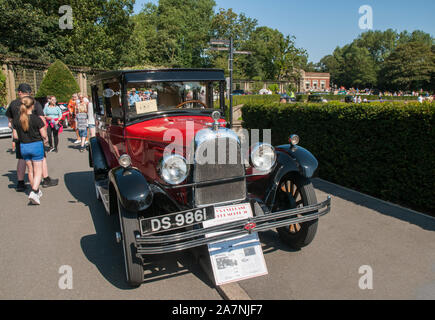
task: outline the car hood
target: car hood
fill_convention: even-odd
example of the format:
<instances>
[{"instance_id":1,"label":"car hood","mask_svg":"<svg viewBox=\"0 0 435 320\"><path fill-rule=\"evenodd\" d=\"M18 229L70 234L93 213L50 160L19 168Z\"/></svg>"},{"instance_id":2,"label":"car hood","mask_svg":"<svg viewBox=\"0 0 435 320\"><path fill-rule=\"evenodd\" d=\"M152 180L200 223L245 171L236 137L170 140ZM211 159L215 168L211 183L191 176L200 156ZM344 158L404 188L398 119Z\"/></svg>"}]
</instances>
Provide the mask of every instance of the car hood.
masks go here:
<instances>
[{"instance_id":1,"label":"car hood","mask_svg":"<svg viewBox=\"0 0 435 320\"><path fill-rule=\"evenodd\" d=\"M186 140L188 143L192 142L198 131L209 127L209 123L214 122L210 116L177 116L173 117L164 117L145 121L126 127L126 139L135 139L144 140L164 145L172 143L178 144L178 142L182 143Z\"/></svg>"}]
</instances>

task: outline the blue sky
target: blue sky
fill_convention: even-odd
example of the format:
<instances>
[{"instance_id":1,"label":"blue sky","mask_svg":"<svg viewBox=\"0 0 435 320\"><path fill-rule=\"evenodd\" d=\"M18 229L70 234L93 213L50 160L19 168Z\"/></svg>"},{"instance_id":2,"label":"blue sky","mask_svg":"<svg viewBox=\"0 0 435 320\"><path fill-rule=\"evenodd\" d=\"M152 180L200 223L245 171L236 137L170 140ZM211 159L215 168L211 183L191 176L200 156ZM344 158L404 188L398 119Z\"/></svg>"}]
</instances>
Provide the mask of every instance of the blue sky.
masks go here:
<instances>
[{"instance_id":1,"label":"blue sky","mask_svg":"<svg viewBox=\"0 0 435 320\"><path fill-rule=\"evenodd\" d=\"M309 61L317 62L324 56L331 53L336 47L349 43L364 30L359 29L359 21L361 16L358 11L361 6L370 5L373 10L373 30L385 30L389 28L399 31L407 30L409 31L422 30L435 36L435 0L415 0L411 1L397 0L313 0L309 1L297 0L215 0L216 4L215 10L232 8L237 13L243 12L249 17L257 19L260 26L266 26L280 30L283 34L296 36L296 46L306 49L309 55ZM136 0L135 12L139 12L143 4L147 2L158 3L158 0Z\"/></svg>"}]
</instances>

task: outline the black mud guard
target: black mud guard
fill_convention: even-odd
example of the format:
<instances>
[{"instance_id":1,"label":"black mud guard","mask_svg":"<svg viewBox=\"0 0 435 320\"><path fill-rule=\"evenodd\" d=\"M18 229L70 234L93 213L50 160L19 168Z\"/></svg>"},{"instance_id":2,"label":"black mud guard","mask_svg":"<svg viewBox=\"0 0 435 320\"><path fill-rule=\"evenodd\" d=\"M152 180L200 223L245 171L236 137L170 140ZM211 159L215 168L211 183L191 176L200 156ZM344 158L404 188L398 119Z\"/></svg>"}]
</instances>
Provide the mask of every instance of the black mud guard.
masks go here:
<instances>
[{"instance_id":1,"label":"black mud guard","mask_svg":"<svg viewBox=\"0 0 435 320\"><path fill-rule=\"evenodd\" d=\"M307 178L312 178L314 175L318 167L318 162L316 158L306 149L302 147L298 146L283 145L276 148L279 150L281 150L288 154L295 161L298 168L299 173L303 176Z\"/></svg>"},{"instance_id":2,"label":"black mud guard","mask_svg":"<svg viewBox=\"0 0 435 320\"><path fill-rule=\"evenodd\" d=\"M266 193L265 202L271 208L275 202L275 196L281 180L287 175L293 173L299 174L307 178L312 178L318 167L318 161L309 151L299 146L295 147L288 145L284 145L276 147L277 158L277 162L273 170L270 175L271 179L269 182L269 188Z\"/></svg>"},{"instance_id":3,"label":"black mud guard","mask_svg":"<svg viewBox=\"0 0 435 320\"><path fill-rule=\"evenodd\" d=\"M151 206L153 199L153 194L149 184L141 172L134 168L127 168L120 167L110 170L109 175L110 182L114 187L115 191L122 206L127 210L134 213L138 213L149 208Z\"/></svg>"},{"instance_id":4,"label":"black mud guard","mask_svg":"<svg viewBox=\"0 0 435 320\"><path fill-rule=\"evenodd\" d=\"M106 179L108 174L109 170L103 151L96 137L92 137L89 141L89 165L94 168L94 175L96 181Z\"/></svg>"}]
</instances>

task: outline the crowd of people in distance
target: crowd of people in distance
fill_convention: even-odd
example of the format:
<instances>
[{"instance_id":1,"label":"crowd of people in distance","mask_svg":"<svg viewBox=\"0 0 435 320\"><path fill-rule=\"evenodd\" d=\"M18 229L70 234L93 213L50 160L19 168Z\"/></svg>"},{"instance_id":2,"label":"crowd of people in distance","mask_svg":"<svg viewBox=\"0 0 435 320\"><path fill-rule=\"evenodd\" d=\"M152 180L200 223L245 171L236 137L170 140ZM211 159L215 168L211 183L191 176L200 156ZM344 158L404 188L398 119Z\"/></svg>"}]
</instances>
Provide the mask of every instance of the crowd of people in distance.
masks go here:
<instances>
[{"instance_id":1,"label":"crowd of people in distance","mask_svg":"<svg viewBox=\"0 0 435 320\"><path fill-rule=\"evenodd\" d=\"M31 189L28 198L33 205L40 205L43 194L40 187L46 188L58 185L59 179L52 179L48 174L47 153L59 151L59 135L63 130L63 124L65 120L65 112L69 114L69 122L76 133L77 139L74 143L80 145L79 150L84 153L89 137L95 136L95 122L92 102L82 93L73 94L68 104L68 111L62 111L55 96L48 96L44 108L32 95L32 89L30 85L24 83L19 85L17 90L18 98L10 103L6 111L13 137L12 148L12 153L16 153L17 162L17 192L24 192L28 189L25 180L26 168Z\"/></svg>"},{"instance_id":2,"label":"crowd of people in distance","mask_svg":"<svg viewBox=\"0 0 435 320\"><path fill-rule=\"evenodd\" d=\"M349 95L356 96L365 95L369 96L369 95L373 96L374 95L378 96L380 100L388 100L388 97L418 97L418 100L421 104L425 101L433 102L435 95L432 95L428 92L424 92L423 90L406 92L404 91L393 91L395 92L385 91L383 92L378 90L372 89L365 89L361 90L353 88L348 89L341 87L338 89L332 90L331 94L338 95Z\"/></svg>"}]
</instances>

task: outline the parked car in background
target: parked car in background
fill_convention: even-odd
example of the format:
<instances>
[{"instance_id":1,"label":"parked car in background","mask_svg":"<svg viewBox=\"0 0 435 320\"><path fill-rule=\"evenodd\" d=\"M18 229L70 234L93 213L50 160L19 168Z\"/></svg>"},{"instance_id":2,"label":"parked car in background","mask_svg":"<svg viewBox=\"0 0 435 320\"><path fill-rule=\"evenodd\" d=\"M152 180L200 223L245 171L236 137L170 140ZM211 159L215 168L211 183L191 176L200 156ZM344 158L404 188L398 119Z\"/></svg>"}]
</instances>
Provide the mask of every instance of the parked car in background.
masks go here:
<instances>
[{"instance_id":1,"label":"parked car in background","mask_svg":"<svg viewBox=\"0 0 435 320\"><path fill-rule=\"evenodd\" d=\"M12 130L13 129L9 128L9 120L6 115L6 108L2 107L0 107L0 138L7 137L11 137L12 135Z\"/></svg>"},{"instance_id":2,"label":"parked car in background","mask_svg":"<svg viewBox=\"0 0 435 320\"><path fill-rule=\"evenodd\" d=\"M345 103L353 103L354 101L354 96L349 95L345 97Z\"/></svg>"},{"instance_id":3,"label":"parked car in background","mask_svg":"<svg viewBox=\"0 0 435 320\"><path fill-rule=\"evenodd\" d=\"M232 94L233 96L236 95L246 95L246 92L243 90L234 90Z\"/></svg>"},{"instance_id":4,"label":"parked car in background","mask_svg":"<svg viewBox=\"0 0 435 320\"><path fill-rule=\"evenodd\" d=\"M324 103L328 101L327 100L319 94L312 94L308 96L308 102Z\"/></svg>"}]
</instances>

